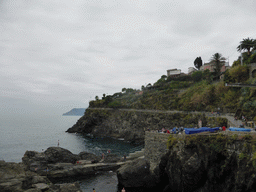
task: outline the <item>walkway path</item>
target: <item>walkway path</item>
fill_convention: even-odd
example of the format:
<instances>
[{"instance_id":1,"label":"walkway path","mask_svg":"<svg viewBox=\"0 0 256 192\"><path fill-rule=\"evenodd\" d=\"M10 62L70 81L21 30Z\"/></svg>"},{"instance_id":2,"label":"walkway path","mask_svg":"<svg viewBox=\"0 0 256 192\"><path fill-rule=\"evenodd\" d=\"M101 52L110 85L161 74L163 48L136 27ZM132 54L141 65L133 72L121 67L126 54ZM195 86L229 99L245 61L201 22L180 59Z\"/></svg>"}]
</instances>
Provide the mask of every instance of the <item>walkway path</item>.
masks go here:
<instances>
[{"instance_id":1,"label":"walkway path","mask_svg":"<svg viewBox=\"0 0 256 192\"><path fill-rule=\"evenodd\" d=\"M96 110L112 110L129 111L143 112L156 113L190 113L194 114L203 113L207 116L210 117L216 117L215 113L214 115L210 112L203 112L195 111L189 112L185 111L169 110L159 110L141 109L125 109L121 108L117 109L109 108L89 108L87 109ZM228 113L229 114L221 114L220 117L222 117L227 118L230 124L230 126L235 127L239 127L239 126L244 123L240 120L235 120L233 115ZM247 128L249 128L250 127L244 126Z\"/></svg>"},{"instance_id":2,"label":"walkway path","mask_svg":"<svg viewBox=\"0 0 256 192\"><path fill-rule=\"evenodd\" d=\"M230 126L234 127L238 127L244 123L240 120L235 120L233 116L227 115L221 115L221 117L227 118L230 124ZM246 126L244 126L247 128L250 128Z\"/></svg>"}]
</instances>

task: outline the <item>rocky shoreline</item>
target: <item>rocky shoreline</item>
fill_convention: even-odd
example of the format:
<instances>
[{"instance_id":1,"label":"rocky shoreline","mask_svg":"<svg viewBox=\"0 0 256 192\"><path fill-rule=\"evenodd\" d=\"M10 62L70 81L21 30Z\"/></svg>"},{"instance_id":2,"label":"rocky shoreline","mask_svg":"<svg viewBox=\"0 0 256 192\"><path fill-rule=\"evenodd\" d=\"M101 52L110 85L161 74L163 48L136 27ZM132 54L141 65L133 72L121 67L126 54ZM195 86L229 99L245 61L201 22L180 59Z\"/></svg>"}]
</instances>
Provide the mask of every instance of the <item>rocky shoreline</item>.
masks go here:
<instances>
[{"instance_id":1,"label":"rocky shoreline","mask_svg":"<svg viewBox=\"0 0 256 192\"><path fill-rule=\"evenodd\" d=\"M125 160L114 154L109 154L104 157L104 159L91 153L82 152L77 155L72 153L68 150L60 147L50 147L43 152L30 151L26 151L23 157L21 163L16 163L0 161L0 191L14 191L37 192L41 191L54 192L62 192L71 191L77 192L81 191L80 187L78 183L62 184L53 184L53 182L59 179L79 177L89 175L93 175L98 172L103 171L115 171L123 165L131 163L135 158L138 161L144 161L140 159L144 152L131 155Z\"/></svg>"},{"instance_id":2,"label":"rocky shoreline","mask_svg":"<svg viewBox=\"0 0 256 192\"><path fill-rule=\"evenodd\" d=\"M30 171L26 169L23 163L14 163L10 162L0 161L0 191L5 192L39 192L43 191L56 192L82 192L78 183L60 184L54 184L46 177L48 176L42 176L34 172Z\"/></svg>"}]
</instances>

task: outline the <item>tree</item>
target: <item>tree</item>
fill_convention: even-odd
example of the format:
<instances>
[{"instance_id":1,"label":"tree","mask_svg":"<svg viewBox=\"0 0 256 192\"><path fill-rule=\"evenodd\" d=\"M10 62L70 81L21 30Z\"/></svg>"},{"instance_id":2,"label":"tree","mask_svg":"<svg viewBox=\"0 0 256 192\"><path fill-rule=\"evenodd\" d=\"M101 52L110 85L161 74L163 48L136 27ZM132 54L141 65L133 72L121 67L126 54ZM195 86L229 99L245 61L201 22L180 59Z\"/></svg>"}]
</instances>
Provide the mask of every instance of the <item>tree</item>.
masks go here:
<instances>
[{"instance_id":1,"label":"tree","mask_svg":"<svg viewBox=\"0 0 256 192\"><path fill-rule=\"evenodd\" d=\"M222 57L223 56L219 53L215 53L211 58L210 61L214 66L214 71L218 79L219 79L219 78L221 74L221 69L222 67L225 63L226 58Z\"/></svg>"},{"instance_id":2,"label":"tree","mask_svg":"<svg viewBox=\"0 0 256 192\"><path fill-rule=\"evenodd\" d=\"M249 55L251 54L251 50L256 48L256 40L254 39L246 38L248 39L243 39L243 41L241 41L239 46L237 48L238 51L247 50L247 54Z\"/></svg>"},{"instance_id":3,"label":"tree","mask_svg":"<svg viewBox=\"0 0 256 192\"><path fill-rule=\"evenodd\" d=\"M95 96L95 100L99 100L99 97L97 96Z\"/></svg>"},{"instance_id":4,"label":"tree","mask_svg":"<svg viewBox=\"0 0 256 192\"><path fill-rule=\"evenodd\" d=\"M256 53L255 53L251 55L248 59L248 63L256 63Z\"/></svg>"},{"instance_id":5,"label":"tree","mask_svg":"<svg viewBox=\"0 0 256 192\"><path fill-rule=\"evenodd\" d=\"M203 72L201 71L196 71L192 74L192 78L194 82L198 82L202 80L203 74Z\"/></svg>"},{"instance_id":6,"label":"tree","mask_svg":"<svg viewBox=\"0 0 256 192\"><path fill-rule=\"evenodd\" d=\"M122 92L126 92L126 88L122 88Z\"/></svg>"},{"instance_id":7,"label":"tree","mask_svg":"<svg viewBox=\"0 0 256 192\"><path fill-rule=\"evenodd\" d=\"M207 81L208 83L212 82L212 78L213 78L211 73L209 69L207 69L203 71L203 79Z\"/></svg>"},{"instance_id":8,"label":"tree","mask_svg":"<svg viewBox=\"0 0 256 192\"><path fill-rule=\"evenodd\" d=\"M199 70L202 65L202 61L201 57L197 57L194 62L194 66Z\"/></svg>"},{"instance_id":9,"label":"tree","mask_svg":"<svg viewBox=\"0 0 256 192\"><path fill-rule=\"evenodd\" d=\"M238 66L230 68L228 71L229 74L226 74L230 76L230 78L227 77L226 79L230 80L228 81L234 83L239 83L246 82L248 80L249 76L248 71L248 67L244 65L245 66L238 65ZM225 76L224 79L225 81Z\"/></svg>"},{"instance_id":10,"label":"tree","mask_svg":"<svg viewBox=\"0 0 256 192\"><path fill-rule=\"evenodd\" d=\"M131 93L135 92L135 90L131 88L126 88L126 93Z\"/></svg>"},{"instance_id":11,"label":"tree","mask_svg":"<svg viewBox=\"0 0 256 192\"><path fill-rule=\"evenodd\" d=\"M154 86L160 85L159 86L163 85L166 81L167 80L167 76L166 75L162 75L160 79L155 83L154 82Z\"/></svg>"},{"instance_id":12,"label":"tree","mask_svg":"<svg viewBox=\"0 0 256 192\"><path fill-rule=\"evenodd\" d=\"M162 79L166 80L167 78L167 76L166 75L162 75L161 78Z\"/></svg>"},{"instance_id":13,"label":"tree","mask_svg":"<svg viewBox=\"0 0 256 192\"><path fill-rule=\"evenodd\" d=\"M152 86L150 82L149 84L147 84L146 88L151 88Z\"/></svg>"},{"instance_id":14,"label":"tree","mask_svg":"<svg viewBox=\"0 0 256 192\"><path fill-rule=\"evenodd\" d=\"M104 100L104 104L107 105L108 105L108 103L112 102L112 97L113 96L107 95Z\"/></svg>"},{"instance_id":15,"label":"tree","mask_svg":"<svg viewBox=\"0 0 256 192\"><path fill-rule=\"evenodd\" d=\"M232 67L235 67L241 65L241 56L239 56L238 59L233 62Z\"/></svg>"}]
</instances>

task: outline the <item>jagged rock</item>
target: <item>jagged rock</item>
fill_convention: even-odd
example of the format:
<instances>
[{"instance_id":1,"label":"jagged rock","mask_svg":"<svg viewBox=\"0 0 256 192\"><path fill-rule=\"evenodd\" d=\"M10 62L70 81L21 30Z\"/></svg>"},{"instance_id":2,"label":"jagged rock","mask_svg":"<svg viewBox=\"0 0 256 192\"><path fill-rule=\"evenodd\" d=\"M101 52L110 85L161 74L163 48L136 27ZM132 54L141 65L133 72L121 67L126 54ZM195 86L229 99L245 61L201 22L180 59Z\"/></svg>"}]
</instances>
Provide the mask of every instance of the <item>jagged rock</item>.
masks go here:
<instances>
[{"instance_id":1,"label":"jagged rock","mask_svg":"<svg viewBox=\"0 0 256 192\"><path fill-rule=\"evenodd\" d=\"M124 165L120 168L117 171L118 183L125 187L145 187L149 188L150 186L154 186L155 182L155 179L153 175L151 175L149 167L149 162L143 159L139 159L135 160L130 163Z\"/></svg>"},{"instance_id":2,"label":"jagged rock","mask_svg":"<svg viewBox=\"0 0 256 192\"><path fill-rule=\"evenodd\" d=\"M18 177L25 177L26 175L26 174L22 165L22 164L15 163L9 162L9 163L4 161L0 161L0 178L1 180L5 180L12 179Z\"/></svg>"},{"instance_id":3,"label":"jagged rock","mask_svg":"<svg viewBox=\"0 0 256 192\"><path fill-rule=\"evenodd\" d=\"M78 160L80 159L79 156L72 153L68 150L60 147L50 147L44 152L46 159L46 161L49 163L55 163L59 162L68 163L74 163Z\"/></svg>"},{"instance_id":4,"label":"jagged rock","mask_svg":"<svg viewBox=\"0 0 256 192\"><path fill-rule=\"evenodd\" d=\"M42 177L38 175L37 174L27 170L26 172L25 167L22 163L14 163L10 162L0 161L0 191L23 191L31 188L33 184L42 183L50 183L50 182L46 177Z\"/></svg>"},{"instance_id":5,"label":"jagged rock","mask_svg":"<svg viewBox=\"0 0 256 192\"><path fill-rule=\"evenodd\" d=\"M175 154L171 153L169 153L168 162L166 165L166 167L162 166L160 171L167 171L168 176L169 180L169 186L173 191L177 191L185 189L193 190L198 188L203 183L206 178L205 171L206 171L204 165L202 157L203 156L199 157L198 154L193 150L188 149L186 150L179 151ZM164 161L164 159L161 160Z\"/></svg>"},{"instance_id":6,"label":"jagged rock","mask_svg":"<svg viewBox=\"0 0 256 192\"><path fill-rule=\"evenodd\" d=\"M49 189L49 185L48 185L44 183L36 183L38 184L33 184L32 187L36 188L42 191L45 191Z\"/></svg>"},{"instance_id":7,"label":"jagged rock","mask_svg":"<svg viewBox=\"0 0 256 192\"><path fill-rule=\"evenodd\" d=\"M25 166L26 170L35 171L39 171L43 169L46 169L47 165L46 157L44 153L42 151L42 153L34 151L26 151L23 157L22 156L22 161Z\"/></svg>"},{"instance_id":8,"label":"jagged rock","mask_svg":"<svg viewBox=\"0 0 256 192\"><path fill-rule=\"evenodd\" d=\"M58 147L50 147L44 152L39 153L34 151L26 151L22 159L26 169L38 174L42 176L46 176L51 179L79 176L80 175L86 175L93 174L98 171L107 170L115 170L121 166L114 163L122 159L114 154L110 154L105 157L104 163L95 164L101 160L101 157L85 152L81 152L78 156L65 149ZM26 185L31 185L35 183L31 182ZM95 165L89 165L94 164Z\"/></svg>"},{"instance_id":9,"label":"jagged rock","mask_svg":"<svg viewBox=\"0 0 256 192\"><path fill-rule=\"evenodd\" d=\"M24 169L22 165L21 164L13 163L8 163L4 161L0 161L0 191L18 191L16 192L22 191L23 182L26 178L26 174Z\"/></svg>"},{"instance_id":10,"label":"jagged rock","mask_svg":"<svg viewBox=\"0 0 256 192\"><path fill-rule=\"evenodd\" d=\"M23 158L22 157L22 161L26 167L27 171L28 170L34 171L40 174L42 174L46 172L48 164L59 163L76 163L76 161L80 160L80 157L79 156L72 153L68 150L60 147L49 147L46 151L39 153L40 152L30 151L26 151Z\"/></svg>"},{"instance_id":11,"label":"jagged rock","mask_svg":"<svg viewBox=\"0 0 256 192\"><path fill-rule=\"evenodd\" d=\"M102 116L94 116L86 117L88 116L83 116L77 121L78 122L66 131L66 132L71 133L83 133L88 134L86 133L91 133L92 130L94 125L100 124L102 120Z\"/></svg>"},{"instance_id":12,"label":"jagged rock","mask_svg":"<svg viewBox=\"0 0 256 192\"><path fill-rule=\"evenodd\" d=\"M13 163L2 161L0 161L0 191L3 192L41 192L45 191L50 192L82 192L78 183L68 184L57 185L53 185L50 180L46 177L44 176L40 176L35 173L25 169L25 166L21 163ZM27 153L36 155L36 153L31 152L33 153ZM30 155L31 158L34 155Z\"/></svg>"},{"instance_id":13,"label":"jagged rock","mask_svg":"<svg viewBox=\"0 0 256 192\"><path fill-rule=\"evenodd\" d=\"M86 152L81 152L77 155L79 156L81 160L87 160L92 162L95 163L99 162L101 159L102 158L94 154Z\"/></svg>"},{"instance_id":14,"label":"jagged rock","mask_svg":"<svg viewBox=\"0 0 256 192\"><path fill-rule=\"evenodd\" d=\"M32 184L43 183L50 183L49 179L45 176L43 176L35 175L34 177L33 175L31 182Z\"/></svg>"}]
</instances>

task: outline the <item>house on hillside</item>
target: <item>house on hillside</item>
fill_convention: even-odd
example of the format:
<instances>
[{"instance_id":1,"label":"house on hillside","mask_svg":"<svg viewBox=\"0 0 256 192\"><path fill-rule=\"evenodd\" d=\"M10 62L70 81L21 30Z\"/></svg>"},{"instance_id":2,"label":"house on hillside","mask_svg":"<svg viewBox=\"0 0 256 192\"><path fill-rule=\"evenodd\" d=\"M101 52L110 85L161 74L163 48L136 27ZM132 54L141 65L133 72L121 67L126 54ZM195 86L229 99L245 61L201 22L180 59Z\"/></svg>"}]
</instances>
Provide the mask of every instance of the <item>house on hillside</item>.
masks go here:
<instances>
[{"instance_id":1,"label":"house on hillside","mask_svg":"<svg viewBox=\"0 0 256 192\"><path fill-rule=\"evenodd\" d=\"M200 68L201 71L207 70L207 68L210 72L214 72L214 63L210 62L208 63L204 63ZM229 63L230 62L223 62L223 65L221 69L221 72L225 72L226 70L230 68Z\"/></svg>"},{"instance_id":2,"label":"house on hillside","mask_svg":"<svg viewBox=\"0 0 256 192\"><path fill-rule=\"evenodd\" d=\"M175 77L173 78L178 77L179 77L184 75L185 74L181 72L181 69L174 68L176 69L171 69L167 70L167 77Z\"/></svg>"}]
</instances>

